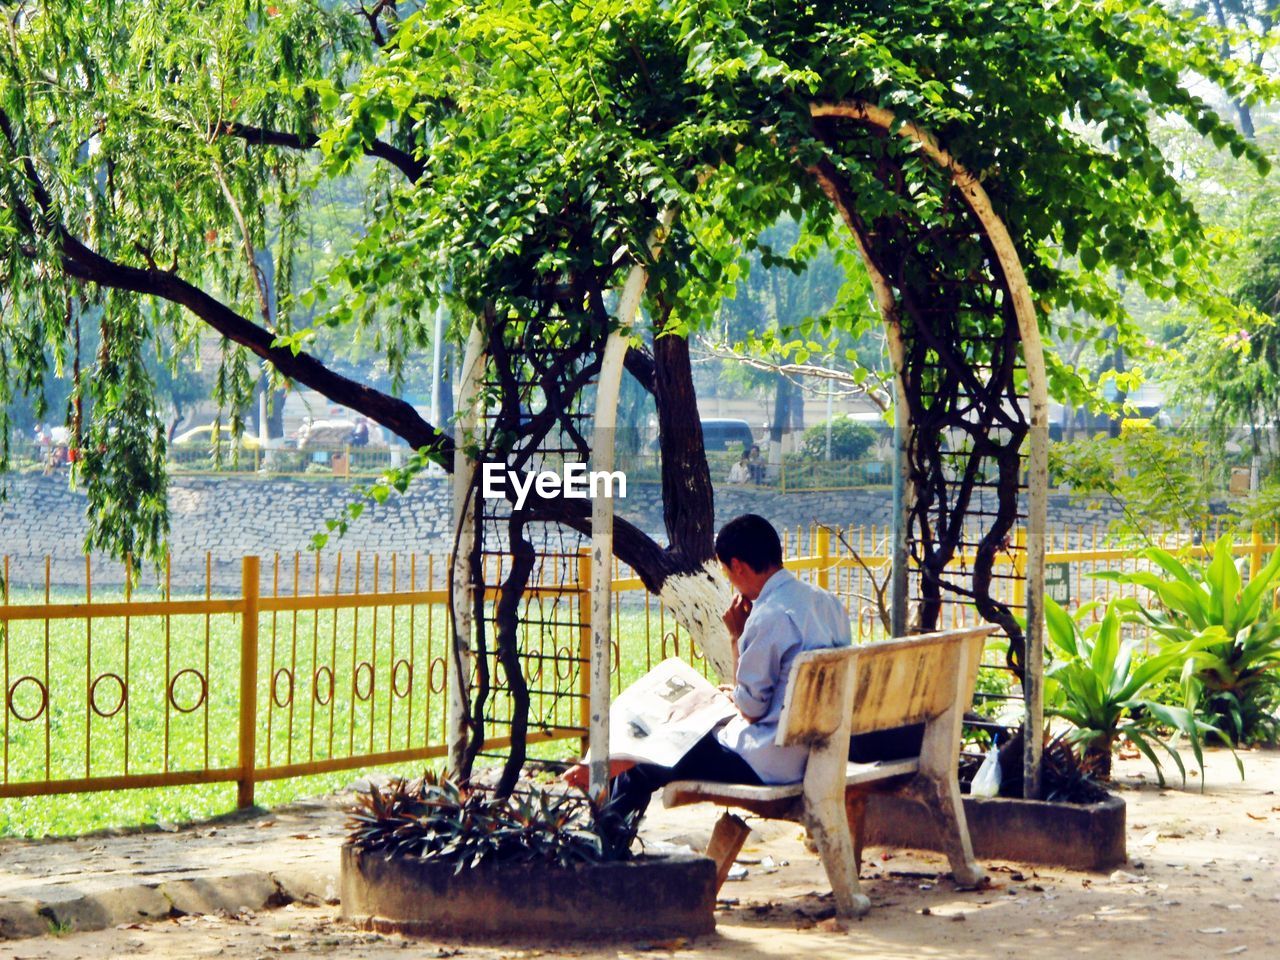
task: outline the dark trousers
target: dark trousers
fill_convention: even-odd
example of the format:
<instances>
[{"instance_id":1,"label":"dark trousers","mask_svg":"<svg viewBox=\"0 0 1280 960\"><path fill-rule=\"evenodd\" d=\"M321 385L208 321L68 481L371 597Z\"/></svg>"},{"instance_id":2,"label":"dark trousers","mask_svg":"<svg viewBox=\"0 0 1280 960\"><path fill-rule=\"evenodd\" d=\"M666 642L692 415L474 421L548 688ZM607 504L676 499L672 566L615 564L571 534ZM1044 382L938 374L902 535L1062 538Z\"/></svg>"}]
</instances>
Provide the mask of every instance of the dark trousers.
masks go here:
<instances>
[{"instance_id":1,"label":"dark trousers","mask_svg":"<svg viewBox=\"0 0 1280 960\"><path fill-rule=\"evenodd\" d=\"M850 761L862 763L881 761L890 761L919 755L923 740L924 724L920 723L906 726L888 729L867 734L853 735L848 756Z\"/></svg>"},{"instance_id":2,"label":"dark trousers","mask_svg":"<svg viewBox=\"0 0 1280 960\"><path fill-rule=\"evenodd\" d=\"M623 772L614 779L611 798L620 813L625 814L635 811L644 812L653 792L676 780L691 779L758 785L763 783L747 762L716 739L713 731L700 739L674 767L651 764L639 764Z\"/></svg>"},{"instance_id":3,"label":"dark trousers","mask_svg":"<svg viewBox=\"0 0 1280 960\"><path fill-rule=\"evenodd\" d=\"M763 783L747 762L719 742L712 731L706 735L673 767L650 764L638 764L614 778L610 799L618 804L618 811L624 814L637 810L643 813L655 791L676 780L691 779L758 785ZM924 724L914 724L909 726L855 736L851 740L849 759L856 762L873 762L879 760L891 760L918 755L921 747Z\"/></svg>"}]
</instances>

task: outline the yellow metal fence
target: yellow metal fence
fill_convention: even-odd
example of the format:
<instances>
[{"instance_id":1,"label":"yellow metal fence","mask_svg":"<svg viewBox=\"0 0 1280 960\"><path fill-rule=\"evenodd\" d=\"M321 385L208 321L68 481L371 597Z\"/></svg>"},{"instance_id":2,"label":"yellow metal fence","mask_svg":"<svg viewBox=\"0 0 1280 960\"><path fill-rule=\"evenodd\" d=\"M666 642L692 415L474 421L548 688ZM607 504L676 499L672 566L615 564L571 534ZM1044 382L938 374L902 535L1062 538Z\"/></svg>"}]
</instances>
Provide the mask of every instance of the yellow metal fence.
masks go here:
<instances>
[{"instance_id":1,"label":"yellow metal fence","mask_svg":"<svg viewBox=\"0 0 1280 960\"><path fill-rule=\"evenodd\" d=\"M140 596L129 587L95 590L87 557L82 590L72 599L52 587L46 558L42 586L18 589L6 557L0 623L4 750L0 797L235 781L241 805L252 804L256 782L444 756L449 624L444 559L415 555L321 557L296 554L241 561L241 588L235 596L215 595L209 556L202 591L175 594L165 574L154 595ZM544 581L526 597L521 656L532 695L530 742L577 739L585 735L588 558L584 552L544 569ZM881 635L875 592L889 571L889 530L874 527L812 528L783 530L787 568L839 595L847 605L860 641ZM665 656L682 655L707 668L669 613L645 590L637 575L614 561L614 683L624 686ZM1067 572L1067 599L1073 604L1139 591L1087 576L1096 570L1143 566L1127 551L1100 546L1096 532L1077 528L1055 530L1046 560ZM510 720L510 703L499 685L491 708L490 747L506 746L501 724ZM1255 572L1278 545L1257 535L1235 547ZM948 602L940 627L963 626L977 620L971 607ZM1021 580L999 580L1010 604L1022 602ZM1016 571L1021 561L1017 541L998 562ZM485 581L497 582L501 557Z\"/></svg>"}]
</instances>

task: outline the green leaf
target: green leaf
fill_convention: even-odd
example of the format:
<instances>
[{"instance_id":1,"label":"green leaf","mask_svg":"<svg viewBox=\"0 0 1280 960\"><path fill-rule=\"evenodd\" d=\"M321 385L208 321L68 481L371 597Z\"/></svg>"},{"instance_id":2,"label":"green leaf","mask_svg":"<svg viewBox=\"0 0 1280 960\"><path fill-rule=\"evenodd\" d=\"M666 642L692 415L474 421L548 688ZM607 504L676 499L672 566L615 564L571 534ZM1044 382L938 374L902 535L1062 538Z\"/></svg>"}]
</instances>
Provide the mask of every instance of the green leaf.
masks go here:
<instances>
[{"instance_id":1,"label":"green leaf","mask_svg":"<svg viewBox=\"0 0 1280 960\"><path fill-rule=\"evenodd\" d=\"M1050 597L1044 597L1046 623L1051 642L1070 657L1078 656L1074 624L1066 612Z\"/></svg>"},{"instance_id":2,"label":"green leaf","mask_svg":"<svg viewBox=\"0 0 1280 960\"><path fill-rule=\"evenodd\" d=\"M1221 623L1228 634L1235 634L1234 614L1241 581L1233 556L1233 535L1225 534L1218 540L1213 549L1212 560L1208 568L1206 580L1210 590L1209 615L1211 621Z\"/></svg>"}]
</instances>

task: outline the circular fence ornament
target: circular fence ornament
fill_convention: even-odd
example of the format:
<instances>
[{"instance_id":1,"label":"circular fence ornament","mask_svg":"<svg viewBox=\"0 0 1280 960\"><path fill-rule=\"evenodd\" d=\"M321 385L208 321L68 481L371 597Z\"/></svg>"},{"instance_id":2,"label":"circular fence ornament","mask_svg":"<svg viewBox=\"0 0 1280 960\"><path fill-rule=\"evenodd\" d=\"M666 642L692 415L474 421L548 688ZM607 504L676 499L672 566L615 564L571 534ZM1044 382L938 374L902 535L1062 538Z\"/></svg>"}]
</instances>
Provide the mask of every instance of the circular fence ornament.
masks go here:
<instances>
[{"instance_id":1,"label":"circular fence ornament","mask_svg":"<svg viewBox=\"0 0 1280 960\"><path fill-rule=\"evenodd\" d=\"M48 690L44 683L33 676L28 675L19 678L12 683L7 691L6 704L10 713L21 722L31 722L39 718L46 711L48 704ZM28 715L22 713L15 702L18 690L21 685L29 682L35 684L39 694L39 703L36 709Z\"/></svg>"},{"instance_id":2,"label":"circular fence ornament","mask_svg":"<svg viewBox=\"0 0 1280 960\"><path fill-rule=\"evenodd\" d=\"M173 675L169 683L167 693L169 704L180 713L190 713L200 708L205 702L207 698L208 688L207 680L201 672L193 668L186 668ZM176 688L180 680L187 676L194 676L199 684L199 695L193 704L185 707L178 703L176 692Z\"/></svg>"},{"instance_id":3,"label":"circular fence ornament","mask_svg":"<svg viewBox=\"0 0 1280 960\"><path fill-rule=\"evenodd\" d=\"M291 671L282 667L275 672L272 679L272 700L277 707L282 709L292 704L294 696L295 681ZM283 675L287 680L286 696L280 697L280 680Z\"/></svg>"},{"instance_id":4,"label":"circular fence ornament","mask_svg":"<svg viewBox=\"0 0 1280 960\"><path fill-rule=\"evenodd\" d=\"M393 666L391 678L391 686L393 694L397 697L403 699L411 693L413 680L413 666L407 659L401 658ZM403 689L401 683L402 676L404 680ZM402 674L402 667L405 672Z\"/></svg>"},{"instance_id":5,"label":"circular fence ornament","mask_svg":"<svg viewBox=\"0 0 1280 960\"><path fill-rule=\"evenodd\" d=\"M444 657L436 657L431 660L428 672L428 685L431 692L436 693L442 693L445 689L447 670ZM440 669L437 675L437 668Z\"/></svg>"},{"instance_id":6,"label":"circular fence ornament","mask_svg":"<svg viewBox=\"0 0 1280 960\"><path fill-rule=\"evenodd\" d=\"M333 700L334 686L334 677L331 669L326 666L321 666L315 672L313 677L312 692L314 700L321 706L327 705ZM325 695L321 697L321 680L323 676L325 687Z\"/></svg>"},{"instance_id":7,"label":"circular fence ornament","mask_svg":"<svg viewBox=\"0 0 1280 960\"><path fill-rule=\"evenodd\" d=\"M91 685L89 695L89 704L93 711L101 717L108 718L115 716L124 706L127 701L127 686L124 680L118 675L114 673L104 673L96 678ZM113 681L118 687L118 700L114 707L108 711L103 709L98 702L98 694L99 686L105 681Z\"/></svg>"},{"instance_id":8,"label":"circular fence ornament","mask_svg":"<svg viewBox=\"0 0 1280 960\"><path fill-rule=\"evenodd\" d=\"M556 658L555 673L558 680L568 680L572 674L572 652L568 646L562 646L556 650L555 654Z\"/></svg>"},{"instance_id":9,"label":"circular fence ornament","mask_svg":"<svg viewBox=\"0 0 1280 960\"><path fill-rule=\"evenodd\" d=\"M859 625L859 637L868 637L873 634L878 614L870 605L865 605L860 608L858 621Z\"/></svg>"},{"instance_id":10,"label":"circular fence ornament","mask_svg":"<svg viewBox=\"0 0 1280 960\"><path fill-rule=\"evenodd\" d=\"M353 678L353 692L356 698L362 701L367 701L372 697L374 690L374 667L370 662L364 661L357 666ZM362 677L366 682L362 693Z\"/></svg>"}]
</instances>

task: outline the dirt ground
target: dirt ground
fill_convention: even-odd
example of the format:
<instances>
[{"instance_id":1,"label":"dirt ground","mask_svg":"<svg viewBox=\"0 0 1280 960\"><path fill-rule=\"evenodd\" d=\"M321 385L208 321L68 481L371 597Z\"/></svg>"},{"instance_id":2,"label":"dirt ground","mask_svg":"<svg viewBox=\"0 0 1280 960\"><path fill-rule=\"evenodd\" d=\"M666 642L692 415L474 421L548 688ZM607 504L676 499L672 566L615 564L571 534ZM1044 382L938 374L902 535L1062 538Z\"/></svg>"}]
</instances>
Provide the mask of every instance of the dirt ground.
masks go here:
<instances>
[{"instance_id":1,"label":"dirt ground","mask_svg":"<svg viewBox=\"0 0 1280 960\"><path fill-rule=\"evenodd\" d=\"M563 957L602 960L678 955L682 960L867 957L920 960L931 958L1119 958L1280 957L1280 752L1243 752L1248 779L1241 782L1228 752L1210 755L1204 794L1196 778L1160 790L1145 763L1120 761L1117 784L1128 804L1129 865L1109 876L989 861L990 889L961 893L946 877L945 862L931 855L871 848L863 868L864 887L873 900L872 913L845 932L835 929L827 884L815 857L804 850L797 827L761 823L741 855L747 877L725 884L716 934L690 942L630 943L608 946L521 943L501 946L430 942L367 933L339 921L337 905L291 906L255 914L191 916L103 931L0 942L0 958L16 960L72 960L126 957L261 960L287 955L303 958L498 958ZM650 839L696 842L707 834L718 812L709 807L652 812L645 832Z\"/></svg>"}]
</instances>

